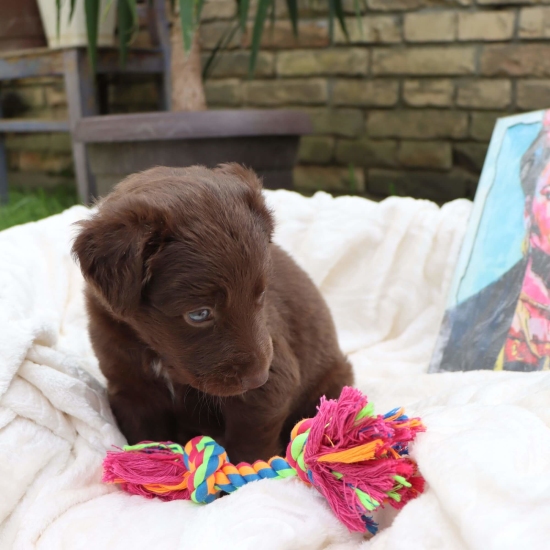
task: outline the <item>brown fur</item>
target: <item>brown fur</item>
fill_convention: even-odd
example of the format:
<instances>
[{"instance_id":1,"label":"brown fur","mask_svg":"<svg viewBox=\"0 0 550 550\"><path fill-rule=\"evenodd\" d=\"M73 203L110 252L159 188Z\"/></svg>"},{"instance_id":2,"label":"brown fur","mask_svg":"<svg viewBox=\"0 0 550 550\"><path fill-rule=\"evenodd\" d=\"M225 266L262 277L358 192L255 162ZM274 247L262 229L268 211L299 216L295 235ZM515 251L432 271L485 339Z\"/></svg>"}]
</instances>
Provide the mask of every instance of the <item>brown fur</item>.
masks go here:
<instances>
[{"instance_id":1,"label":"brown fur","mask_svg":"<svg viewBox=\"0 0 550 550\"><path fill-rule=\"evenodd\" d=\"M156 168L128 177L99 204L98 212L83 223L73 249L87 283L86 294L91 339L102 370L107 379L109 399L120 428L131 444L143 440L170 440L184 443L196 435L209 435L225 445L232 461L266 459L282 451L293 425L302 418L314 415L320 396L337 397L344 385L352 383L352 370L338 346L333 322L326 304L310 279L285 252L271 242L273 220L263 201L260 183L253 173L237 165L224 165L212 171L198 166L184 169ZM199 326L189 323L187 313L206 307L212 308L215 318Z\"/></svg>"}]
</instances>

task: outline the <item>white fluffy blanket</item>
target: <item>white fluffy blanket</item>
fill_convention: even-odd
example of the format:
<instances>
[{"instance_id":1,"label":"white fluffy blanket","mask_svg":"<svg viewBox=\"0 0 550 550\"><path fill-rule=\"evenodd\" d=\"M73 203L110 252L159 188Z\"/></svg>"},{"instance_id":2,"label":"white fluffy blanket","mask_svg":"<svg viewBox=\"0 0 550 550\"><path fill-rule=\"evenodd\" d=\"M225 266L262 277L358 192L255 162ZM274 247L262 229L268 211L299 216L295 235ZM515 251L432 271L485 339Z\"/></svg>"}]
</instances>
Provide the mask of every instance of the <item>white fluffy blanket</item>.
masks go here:
<instances>
[{"instance_id":1,"label":"white fluffy blanket","mask_svg":"<svg viewBox=\"0 0 550 550\"><path fill-rule=\"evenodd\" d=\"M166 503L129 496L100 483L101 463L107 448L124 442L114 423L104 393L102 379L87 336L80 274L70 257L71 223L88 213L78 206L60 215L0 233L0 549L127 549L154 548L318 549L507 549L545 549L550 548L550 374L476 372L424 375L441 319L445 298L471 205L461 200L439 208L430 202L393 198L377 204L358 198L332 198L323 193L309 199L284 191L266 193L278 219L277 239L313 277L328 301L336 321L342 345L354 364L358 386L369 395L380 413L399 405L423 417L429 431L419 436L413 452L429 485L427 492L397 514L385 510L378 515L382 530L372 540L348 533L333 516L321 497L295 480L257 482L204 508L182 501Z\"/></svg>"}]
</instances>

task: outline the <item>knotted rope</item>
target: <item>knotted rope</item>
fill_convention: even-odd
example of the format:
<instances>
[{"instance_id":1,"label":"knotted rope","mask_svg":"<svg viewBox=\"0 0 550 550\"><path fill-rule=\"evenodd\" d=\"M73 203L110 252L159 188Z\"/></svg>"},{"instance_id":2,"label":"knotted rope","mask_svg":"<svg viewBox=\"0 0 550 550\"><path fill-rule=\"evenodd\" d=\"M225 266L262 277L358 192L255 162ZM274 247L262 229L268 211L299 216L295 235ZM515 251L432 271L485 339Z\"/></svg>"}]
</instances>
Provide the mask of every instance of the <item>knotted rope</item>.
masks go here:
<instances>
[{"instance_id":1,"label":"knotted rope","mask_svg":"<svg viewBox=\"0 0 550 550\"><path fill-rule=\"evenodd\" d=\"M220 491L230 493L252 481L296 476L322 493L337 516L351 530L376 532L376 525L371 516L375 509L388 503L397 509L423 491L424 480L418 473L416 464L408 455L408 444L424 427L419 419L406 417L401 409L396 409L383 416L374 414L374 408L358 390L345 387L338 401L322 399L316 417L300 421L292 431L285 458L275 456L268 461L233 464L229 462L225 449L209 437L195 437L183 447L177 444L148 442L124 447L123 452L109 451L104 462L104 482L120 484L129 493L138 494L151 498L155 496L165 500L188 499L198 503L211 503Z\"/></svg>"}]
</instances>

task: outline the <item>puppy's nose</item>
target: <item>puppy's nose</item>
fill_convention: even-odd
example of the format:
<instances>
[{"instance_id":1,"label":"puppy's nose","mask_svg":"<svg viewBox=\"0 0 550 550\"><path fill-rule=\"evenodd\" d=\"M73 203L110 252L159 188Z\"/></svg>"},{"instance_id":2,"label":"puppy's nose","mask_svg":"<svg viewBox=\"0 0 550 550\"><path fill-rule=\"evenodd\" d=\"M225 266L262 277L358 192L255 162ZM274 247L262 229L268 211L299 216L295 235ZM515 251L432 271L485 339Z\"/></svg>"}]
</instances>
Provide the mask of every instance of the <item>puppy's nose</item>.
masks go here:
<instances>
[{"instance_id":1,"label":"puppy's nose","mask_svg":"<svg viewBox=\"0 0 550 550\"><path fill-rule=\"evenodd\" d=\"M255 389L262 386L267 382L269 376L269 372L270 371L266 370L246 376L244 376L241 381L244 391Z\"/></svg>"}]
</instances>

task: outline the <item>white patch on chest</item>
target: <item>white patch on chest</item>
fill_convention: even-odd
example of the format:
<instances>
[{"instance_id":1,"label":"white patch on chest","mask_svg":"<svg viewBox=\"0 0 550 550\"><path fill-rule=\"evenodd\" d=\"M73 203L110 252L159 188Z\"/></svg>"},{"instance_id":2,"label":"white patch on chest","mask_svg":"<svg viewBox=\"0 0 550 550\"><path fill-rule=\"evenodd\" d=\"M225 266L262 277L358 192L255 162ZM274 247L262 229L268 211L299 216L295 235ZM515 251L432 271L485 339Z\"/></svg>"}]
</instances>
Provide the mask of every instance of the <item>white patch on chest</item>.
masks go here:
<instances>
[{"instance_id":1,"label":"white patch on chest","mask_svg":"<svg viewBox=\"0 0 550 550\"><path fill-rule=\"evenodd\" d=\"M156 359L151 362L151 367L155 375L160 378L163 378L171 395L173 402L175 399L175 392L173 384L171 380L163 368L162 363L160 359Z\"/></svg>"}]
</instances>

